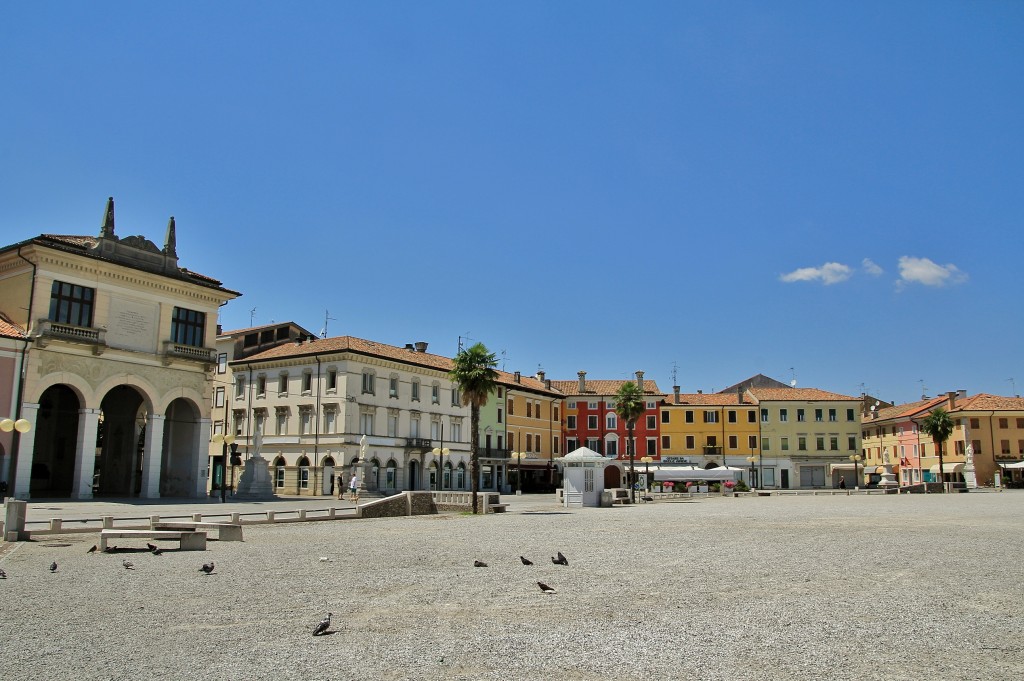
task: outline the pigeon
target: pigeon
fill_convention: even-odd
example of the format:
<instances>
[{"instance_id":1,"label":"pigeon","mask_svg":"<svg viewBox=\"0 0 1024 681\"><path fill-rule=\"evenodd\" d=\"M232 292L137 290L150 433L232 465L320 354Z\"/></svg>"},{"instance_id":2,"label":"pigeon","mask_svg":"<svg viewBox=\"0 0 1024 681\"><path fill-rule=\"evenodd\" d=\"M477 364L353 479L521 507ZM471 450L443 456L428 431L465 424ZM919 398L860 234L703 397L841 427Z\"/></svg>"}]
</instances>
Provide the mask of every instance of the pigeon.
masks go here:
<instances>
[{"instance_id":1,"label":"pigeon","mask_svg":"<svg viewBox=\"0 0 1024 681\"><path fill-rule=\"evenodd\" d=\"M654 501L654 498L650 496L642 496L641 498L645 503Z\"/></svg>"},{"instance_id":2,"label":"pigeon","mask_svg":"<svg viewBox=\"0 0 1024 681\"><path fill-rule=\"evenodd\" d=\"M198 571L204 572L207 575L213 573L215 565L212 561L211 562L205 563L203 565Z\"/></svg>"},{"instance_id":3,"label":"pigeon","mask_svg":"<svg viewBox=\"0 0 1024 681\"><path fill-rule=\"evenodd\" d=\"M553 594L557 591L552 587L542 582L538 581L537 583L542 592L546 594Z\"/></svg>"},{"instance_id":4,"label":"pigeon","mask_svg":"<svg viewBox=\"0 0 1024 681\"><path fill-rule=\"evenodd\" d=\"M156 548L151 551L152 555L157 556L161 555L163 553L163 549L157 548Z\"/></svg>"},{"instance_id":5,"label":"pigeon","mask_svg":"<svg viewBox=\"0 0 1024 681\"><path fill-rule=\"evenodd\" d=\"M0 579L7 579L7 575L5 571L1 569L0 570Z\"/></svg>"},{"instance_id":6,"label":"pigeon","mask_svg":"<svg viewBox=\"0 0 1024 681\"><path fill-rule=\"evenodd\" d=\"M98 549L97 545L93 545L87 552L88 553L93 553L97 551Z\"/></svg>"},{"instance_id":7,"label":"pigeon","mask_svg":"<svg viewBox=\"0 0 1024 681\"><path fill-rule=\"evenodd\" d=\"M526 558L520 555L520 559L523 565L533 565L533 562Z\"/></svg>"},{"instance_id":8,"label":"pigeon","mask_svg":"<svg viewBox=\"0 0 1024 681\"><path fill-rule=\"evenodd\" d=\"M323 563L326 562L331 562L331 559L328 557L320 557L318 561Z\"/></svg>"},{"instance_id":9,"label":"pigeon","mask_svg":"<svg viewBox=\"0 0 1024 681\"><path fill-rule=\"evenodd\" d=\"M478 560L474 560L473 566L479 568L484 567L488 567L488 566L485 562Z\"/></svg>"},{"instance_id":10,"label":"pigeon","mask_svg":"<svg viewBox=\"0 0 1024 681\"><path fill-rule=\"evenodd\" d=\"M552 557L551 559L553 564L567 566L568 562L564 555L559 551L557 553L557 557Z\"/></svg>"},{"instance_id":11,"label":"pigeon","mask_svg":"<svg viewBox=\"0 0 1024 681\"><path fill-rule=\"evenodd\" d=\"M146 545L148 550L151 552L154 552L158 550L157 546L151 543L147 543Z\"/></svg>"},{"instance_id":12,"label":"pigeon","mask_svg":"<svg viewBox=\"0 0 1024 681\"><path fill-rule=\"evenodd\" d=\"M117 551L117 547L115 546L108 546L104 551L104 552L111 553Z\"/></svg>"},{"instance_id":13,"label":"pigeon","mask_svg":"<svg viewBox=\"0 0 1024 681\"><path fill-rule=\"evenodd\" d=\"M53 573L57 571L58 567L57 563L54 560L49 567L49 568L52 574Z\"/></svg>"},{"instance_id":14,"label":"pigeon","mask_svg":"<svg viewBox=\"0 0 1024 681\"><path fill-rule=\"evenodd\" d=\"M318 636L326 633L329 629L331 625L331 621L332 613L328 612L326 617L319 622L316 626L313 631L313 636Z\"/></svg>"},{"instance_id":15,"label":"pigeon","mask_svg":"<svg viewBox=\"0 0 1024 681\"><path fill-rule=\"evenodd\" d=\"M122 563L125 569L130 570L134 569L134 567L133 563L127 560L123 560Z\"/></svg>"}]
</instances>

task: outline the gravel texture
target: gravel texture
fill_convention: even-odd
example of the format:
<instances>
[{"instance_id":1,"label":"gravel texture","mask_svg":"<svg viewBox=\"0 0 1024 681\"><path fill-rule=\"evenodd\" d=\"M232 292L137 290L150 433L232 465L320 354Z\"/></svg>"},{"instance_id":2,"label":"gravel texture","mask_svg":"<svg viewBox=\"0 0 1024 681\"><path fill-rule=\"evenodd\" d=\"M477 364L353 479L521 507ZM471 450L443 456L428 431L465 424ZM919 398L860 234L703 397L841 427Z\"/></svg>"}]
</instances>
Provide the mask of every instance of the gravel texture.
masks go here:
<instances>
[{"instance_id":1,"label":"gravel texture","mask_svg":"<svg viewBox=\"0 0 1024 681\"><path fill-rule=\"evenodd\" d=\"M448 514L407 518L246 526L244 543L210 541L207 552L86 554L96 534L59 535L2 547L0 564L9 577L0 581L0 671L9 679L640 679L689 677L707 679L1003 679L1024 677L1024 594L1020 574L1024 492L943 495L716 497L615 508L565 511L545 498L508 513L483 516ZM329 635L313 637L311 631L328 610L335 614ZM145 540L114 540L121 548L144 548ZM561 550L570 565L553 566L550 556ZM198 568L212 559L217 569L207 577ZM557 588L554 596L541 593L538 580ZM536 562L524 567L520 554Z\"/></svg>"}]
</instances>

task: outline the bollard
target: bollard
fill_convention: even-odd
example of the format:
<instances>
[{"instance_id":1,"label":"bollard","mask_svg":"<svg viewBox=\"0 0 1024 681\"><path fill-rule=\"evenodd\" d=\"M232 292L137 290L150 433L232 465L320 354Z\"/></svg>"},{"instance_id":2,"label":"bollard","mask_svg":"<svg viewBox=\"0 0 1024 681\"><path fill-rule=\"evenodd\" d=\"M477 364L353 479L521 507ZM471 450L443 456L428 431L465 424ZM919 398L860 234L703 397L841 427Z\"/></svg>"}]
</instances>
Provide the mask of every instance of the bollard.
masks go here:
<instances>
[{"instance_id":1,"label":"bollard","mask_svg":"<svg viewBox=\"0 0 1024 681\"><path fill-rule=\"evenodd\" d=\"M114 520L113 516L102 516L102 529L109 529L113 528L113 520Z\"/></svg>"},{"instance_id":2,"label":"bollard","mask_svg":"<svg viewBox=\"0 0 1024 681\"><path fill-rule=\"evenodd\" d=\"M328 512L328 517L332 519L336 518L336 511L335 507L329 507Z\"/></svg>"},{"instance_id":3,"label":"bollard","mask_svg":"<svg viewBox=\"0 0 1024 681\"><path fill-rule=\"evenodd\" d=\"M60 531L62 528L62 520L59 518L52 518L49 522L49 527L50 531Z\"/></svg>"},{"instance_id":4,"label":"bollard","mask_svg":"<svg viewBox=\"0 0 1024 681\"><path fill-rule=\"evenodd\" d=\"M298 516L299 520L305 520L306 518L306 511L307 510L303 509L298 511Z\"/></svg>"},{"instance_id":5,"label":"bollard","mask_svg":"<svg viewBox=\"0 0 1024 681\"><path fill-rule=\"evenodd\" d=\"M232 512L230 518L231 516L231 523L234 524L239 524L240 522L240 513L238 512Z\"/></svg>"},{"instance_id":6,"label":"bollard","mask_svg":"<svg viewBox=\"0 0 1024 681\"><path fill-rule=\"evenodd\" d=\"M195 522L202 522L202 514L200 513L194 513L192 516L192 520Z\"/></svg>"},{"instance_id":7,"label":"bollard","mask_svg":"<svg viewBox=\"0 0 1024 681\"><path fill-rule=\"evenodd\" d=\"M160 521L160 516L158 515L151 515L150 518L150 529L154 529L156 526Z\"/></svg>"},{"instance_id":8,"label":"bollard","mask_svg":"<svg viewBox=\"0 0 1024 681\"><path fill-rule=\"evenodd\" d=\"M270 522L274 522L275 520L275 511L267 511L266 513L267 521Z\"/></svg>"}]
</instances>

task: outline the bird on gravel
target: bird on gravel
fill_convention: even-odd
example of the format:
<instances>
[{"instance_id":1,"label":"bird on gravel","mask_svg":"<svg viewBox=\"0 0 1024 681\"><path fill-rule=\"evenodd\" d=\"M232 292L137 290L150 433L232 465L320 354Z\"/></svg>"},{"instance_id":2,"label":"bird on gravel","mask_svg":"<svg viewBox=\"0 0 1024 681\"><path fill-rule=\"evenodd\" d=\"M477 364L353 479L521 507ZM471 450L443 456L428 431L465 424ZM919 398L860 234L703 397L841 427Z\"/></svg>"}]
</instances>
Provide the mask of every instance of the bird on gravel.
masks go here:
<instances>
[{"instance_id":1,"label":"bird on gravel","mask_svg":"<svg viewBox=\"0 0 1024 681\"><path fill-rule=\"evenodd\" d=\"M523 565L533 565L532 561L520 555L520 559Z\"/></svg>"},{"instance_id":2,"label":"bird on gravel","mask_svg":"<svg viewBox=\"0 0 1024 681\"><path fill-rule=\"evenodd\" d=\"M213 562L204 563L203 565L198 571L204 572L207 575L213 573L215 566Z\"/></svg>"},{"instance_id":3,"label":"bird on gravel","mask_svg":"<svg viewBox=\"0 0 1024 681\"><path fill-rule=\"evenodd\" d=\"M98 546L97 545L93 545L87 552L88 553L93 553L97 551L98 550Z\"/></svg>"},{"instance_id":4,"label":"bird on gravel","mask_svg":"<svg viewBox=\"0 0 1024 681\"><path fill-rule=\"evenodd\" d=\"M5 571L1 569L0 570L0 579L7 579L7 575Z\"/></svg>"},{"instance_id":5,"label":"bird on gravel","mask_svg":"<svg viewBox=\"0 0 1024 681\"><path fill-rule=\"evenodd\" d=\"M484 562L479 560L474 560L473 566L479 568L484 567L484 568L489 566Z\"/></svg>"},{"instance_id":6,"label":"bird on gravel","mask_svg":"<svg viewBox=\"0 0 1024 681\"><path fill-rule=\"evenodd\" d=\"M552 587L542 582L538 581L537 583L539 587L544 594L553 594L557 591Z\"/></svg>"},{"instance_id":7,"label":"bird on gravel","mask_svg":"<svg viewBox=\"0 0 1024 681\"><path fill-rule=\"evenodd\" d=\"M158 556L162 554L163 553L163 549L158 548L154 548L151 552L153 556Z\"/></svg>"},{"instance_id":8,"label":"bird on gravel","mask_svg":"<svg viewBox=\"0 0 1024 681\"><path fill-rule=\"evenodd\" d=\"M552 557L551 559L553 564L559 565L568 566L568 561L564 555L559 551L557 553L557 557Z\"/></svg>"},{"instance_id":9,"label":"bird on gravel","mask_svg":"<svg viewBox=\"0 0 1024 681\"><path fill-rule=\"evenodd\" d=\"M331 625L331 621L332 613L328 612L326 617L319 622L316 626L313 631L313 636L318 636L326 633L329 629Z\"/></svg>"},{"instance_id":10,"label":"bird on gravel","mask_svg":"<svg viewBox=\"0 0 1024 681\"><path fill-rule=\"evenodd\" d=\"M104 552L108 553L112 553L117 551L117 547L112 545L104 549Z\"/></svg>"},{"instance_id":11,"label":"bird on gravel","mask_svg":"<svg viewBox=\"0 0 1024 681\"><path fill-rule=\"evenodd\" d=\"M51 573L53 573L57 571L58 567L57 563L54 560L49 567Z\"/></svg>"},{"instance_id":12,"label":"bird on gravel","mask_svg":"<svg viewBox=\"0 0 1024 681\"><path fill-rule=\"evenodd\" d=\"M123 560L122 563L123 567L128 570L132 570L135 568L134 567L133 563L127 560Z\"/></svg>"},{"instance_id":13,"label":"bird on gravel","mask_svg":"<svg viewBox=\"0 0 1024 681\"><path fill-rule=\"evenodd\" d=\"M148 550L152 552L156 551L158 548L157 546L151 543L147 543L146 545Z\"/></svg>"}]
</instances>

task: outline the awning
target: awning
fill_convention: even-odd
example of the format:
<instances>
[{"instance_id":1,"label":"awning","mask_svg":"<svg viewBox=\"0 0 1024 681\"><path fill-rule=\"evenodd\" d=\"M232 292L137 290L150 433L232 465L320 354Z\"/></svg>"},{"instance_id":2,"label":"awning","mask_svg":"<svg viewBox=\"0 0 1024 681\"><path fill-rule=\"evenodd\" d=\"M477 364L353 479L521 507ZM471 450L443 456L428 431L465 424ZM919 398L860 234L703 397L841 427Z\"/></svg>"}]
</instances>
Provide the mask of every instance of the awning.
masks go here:
<instances>
[{"instance_id":1,"label":"awning","mask_svg":"<svg viewBox=\"0 0 1024 681\"><path fill-rule=\"evenodd\" d=\"M1019 462L1010 464L1001 464L1001 467L1007 469L1024 469L1024 460Z\"/></svg>"},{"instance_id":2,"label":"awning","mask_svg":"<svg viewBox=\"0 0 1024 681\"><path fill-rule=\"evenodd\" d=\"M964 465L963 463L943 463L943 473L947 474L958 473L962 472ZM934 475L939 475L939 465L935 464L930 468L930 472Z\"/></svg>"},{"instance_id":3,"label":"awning","mask_svg":"<svg viewBox=\"0 0 1024 681\"><path fill-rule=\"evenodd\" d=\"M839 471L846 472L844 471L854 472L855 468L855 463L835 463L830 465L830 473L834 471ZM865 465L857 463L856 467L858 471L864 471Z\"/></svg>"},{"instance_id":4,"label":"awning","mask_svg":"<svg viewBox=\"0 0 1024 681\"><path fill-rule=\"evenodd\" d=\"M664 466L654 471L654 481L676 481L699 480L715 481L720 480L736 480L745 469L720 467L709 469L704 469L689 467L681 467L675 468Z\"/></svg>"}]
</instances>

